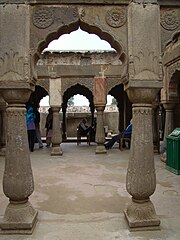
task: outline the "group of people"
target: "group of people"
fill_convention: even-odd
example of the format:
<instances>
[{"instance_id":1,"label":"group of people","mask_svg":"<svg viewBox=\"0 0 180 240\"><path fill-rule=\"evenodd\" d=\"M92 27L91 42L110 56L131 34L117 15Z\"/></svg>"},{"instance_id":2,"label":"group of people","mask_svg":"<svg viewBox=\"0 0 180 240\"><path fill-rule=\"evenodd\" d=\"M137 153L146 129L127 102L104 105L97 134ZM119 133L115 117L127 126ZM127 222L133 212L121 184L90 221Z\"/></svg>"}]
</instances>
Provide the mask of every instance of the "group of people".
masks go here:
<instances>
[{"instance_id":1,"label":"group of people","mask_svg":"<svg viewBox=\"0 0 180 240\"><path fill-rule=\"evenodd\" d=\"M34 146L37 139L39 146L39 148L43 148L43 143L41 138L40 127L40 116L39 109L38 111L39 106L33 105L28 104L26 107L26 122L28 137L29 149L32 153L34 150ZM52 123L53 117L52 110L53 109L49 108L49 113L46 119L46 126L45 124L46 132L46 146L49 147L51 143L52 131Z\"/></svg>"},{"instance_id":2,"label":"group of people","mask_svg":"<svg viewBox=\"0 0 180 240\"><path fill-rule=\"evenodd\" d=\"M115 143L121 141L121 138L131 138L132 128L132 119L129 125L128 125L126 129L119 134L118 134L114 136L107 142L104 145L107 150L112 148ZM81 135L84 136L90 134L90 136L93 136L95 140L96 124L96 119L94 119L94 121L93 126L88 126L87 124L87 120L85 117L79 124L78 128L80 132Z\"/></svg>"},{"instance_id":3,"label":"group of people","mask_svg":"<svg viewBox=\"0 0 180 240\"><path fill-rule=\"evenodd\" d=\"M27 105L26 110L27 108L26 117L26 121L28 136L28 138L29 148L32 153L34 151L34 147L36 140L37 139L39 146L39 148L43 148L43 143L41 138L40 127L40 114L38 110L39 106L31 105ZM85 117L79 124L78 129L81 135L84 136L89 134L91 139L91 141L95 141L96 127L96 119L95 117L92 126L88 126L87 124L87 120ZM109 141L104 144L105 148L108 149L112 148L115 143L121 140L122 136L125 138L129 138L131 137L132 127L132 120L131 122L128 126L123 132L112 137ZM49 108L47 117L46 118L45 129L46 127L46 147L49 147L51 144L53 119L53 115L52 108Z\"/></svg>"}]
</instances>

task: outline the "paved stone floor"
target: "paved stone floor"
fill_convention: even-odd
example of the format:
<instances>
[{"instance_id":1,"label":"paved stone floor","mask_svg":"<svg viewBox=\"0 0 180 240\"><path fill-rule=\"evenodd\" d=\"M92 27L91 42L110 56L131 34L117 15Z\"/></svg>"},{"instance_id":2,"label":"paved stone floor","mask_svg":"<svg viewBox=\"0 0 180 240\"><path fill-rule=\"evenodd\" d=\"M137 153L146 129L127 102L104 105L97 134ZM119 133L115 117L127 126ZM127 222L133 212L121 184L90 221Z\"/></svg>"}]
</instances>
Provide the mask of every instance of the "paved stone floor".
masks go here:
<instances>
[{"instance_id":1,"label":"paved stone floor","mask_svg":"<svg viewBox=\"0 0 180 240\"><path fill-rule=\"evenodd\" d=\"M157 179L157 188L151 199L154 204L157 213L161 221L161 230L153 231L130 232L126 223L123 212L130 198L126 190L126 174L129 152L129 150L120 151L117 146L108 151L108 155L95 155L95 145L88 146L84 143L77 147L75 143L63 143L62 147L64 154L59 157L50 157L50 149L36 149L31 155L32 166L34 177L35 187L35 191L30 197L30 201L38 211L38 222L32 235L0 235L0 240L127 240L131 239L136 240L165 239L176 240L180 240L180 176L174 174L166 170L164 163L160 161L159 155L155 155L155 160ZM1 185L0 190L0 216L2 217L5 209L8 203L8 200L3 193ZM2 182L4 163L4 158L0 157L0 181Z\"/></svg>"}]
</instances>

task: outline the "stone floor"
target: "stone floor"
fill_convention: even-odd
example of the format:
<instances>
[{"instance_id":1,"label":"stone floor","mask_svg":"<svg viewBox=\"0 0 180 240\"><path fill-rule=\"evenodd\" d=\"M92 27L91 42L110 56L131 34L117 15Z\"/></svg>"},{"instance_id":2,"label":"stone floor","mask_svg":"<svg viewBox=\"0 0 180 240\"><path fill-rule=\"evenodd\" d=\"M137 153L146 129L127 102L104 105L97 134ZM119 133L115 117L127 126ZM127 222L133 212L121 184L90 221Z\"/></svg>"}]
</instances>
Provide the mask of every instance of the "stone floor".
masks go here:
<instances>
[{"instance_id":1,"label":"stone floor","mask_svg":"<svg viewBox=\"0 0 180 240\"><path fill-rule=\"evenodd\" d=\"M0 235L0 240L127 240L131 239L136 240L146 240L161 239L180 240L180 176L174 174L166 170L164 163L160 161L160 156L156 155L155 160L157 179L157 188L151 199L154 204L157 213L161 221L161 230L153 231L148 231L130 232L124 217L123 211L130 199L130 195L126 191L126 173L128 161L129 150L120 151L117 144L113 149L109 150L107 155L95 155L95 145L87 146L86 142L79 146L74 143L63 143L62 147L64 154L59 157L50 157L50 149L36 149L31 155L35 186L35 191L30 197L30 201L39 212L37 225L32 235ZM8 200L3 193L1 185L0 190L0 216L1 218L8 203ZM2 182L4 163L4 158L0 157L0 181Z\"/></svg>"}]
</instances>

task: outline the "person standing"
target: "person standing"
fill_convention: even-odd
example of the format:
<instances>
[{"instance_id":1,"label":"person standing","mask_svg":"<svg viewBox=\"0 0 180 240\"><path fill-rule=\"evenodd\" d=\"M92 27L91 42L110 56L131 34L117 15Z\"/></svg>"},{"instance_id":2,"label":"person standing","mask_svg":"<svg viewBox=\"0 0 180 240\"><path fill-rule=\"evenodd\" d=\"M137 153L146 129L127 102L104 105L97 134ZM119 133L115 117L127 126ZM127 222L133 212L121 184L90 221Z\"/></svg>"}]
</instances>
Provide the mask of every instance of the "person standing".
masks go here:
<instances>
[{"instance_id":1,"label":"person standing","mask_svg":"<svg viewBox=\"0 0 180 240\"><path fill-rule=\"evenodd\" d=\"M38 109L39 108L39 104L38 106L34 106L35 121L35 126L36 136L39 146L39 148L43 148L43 143L41 138L40 127L40 113Z\"/></svg>"},{"instance_id":2,"label":"person standing","mask_svg":"<svg viewBox=\"0 0 180 240\"><path fill-rule=\"evenodd\" d=\"M48 111L49 112L46 119L46 125L45 123L46 133L46 147L49 147L51 145L52 133L53 117L53 113L52 108L49 108Z\"/></svg>"},{"instance_id":3,"label":"person standing","mask_svg":"<svg viewBox=\"0 0 180 240\"><path fill-rule=\"evenodd\" d=\"M33 109L34 108L30 105L27 106L26 118L26 122L28 137L29 148L32 153L34 150L35 138L36 134L35 129L35 115Z\"/></svg>"}]
</instances>

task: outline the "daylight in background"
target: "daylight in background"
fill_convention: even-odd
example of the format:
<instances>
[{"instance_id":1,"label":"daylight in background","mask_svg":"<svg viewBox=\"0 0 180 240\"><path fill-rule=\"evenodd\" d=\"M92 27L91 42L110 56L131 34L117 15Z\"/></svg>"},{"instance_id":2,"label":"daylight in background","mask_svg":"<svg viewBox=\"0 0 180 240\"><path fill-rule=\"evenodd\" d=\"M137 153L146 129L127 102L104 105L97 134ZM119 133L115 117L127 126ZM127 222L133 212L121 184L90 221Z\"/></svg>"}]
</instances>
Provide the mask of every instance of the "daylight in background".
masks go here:
<instances>
[{"instance_id":1,"label":"daylight in background","mask_svg":"<svg viewBox=\"0 0 180 240\"><path fill-rule=\"evenodd\" d=\"M82 29L78 29L77 31L72 32L69 34L65 34L61 36L57 40L53 40L44 51L78 51L83 51L88 50L86 51L101 50L114 50L110 45L109 43L105 41L100 39L99 37L94 34L90 34L81 30ZM89 106L89 102L87 98L81 95L78 94L74 96L74 106ZM49 106L49 96L46 96L41 100L40 105L41 106ZM108 95L107 100L107 105L111 104L112 100L112 96Z\"/></svg>"}]
</instances>

